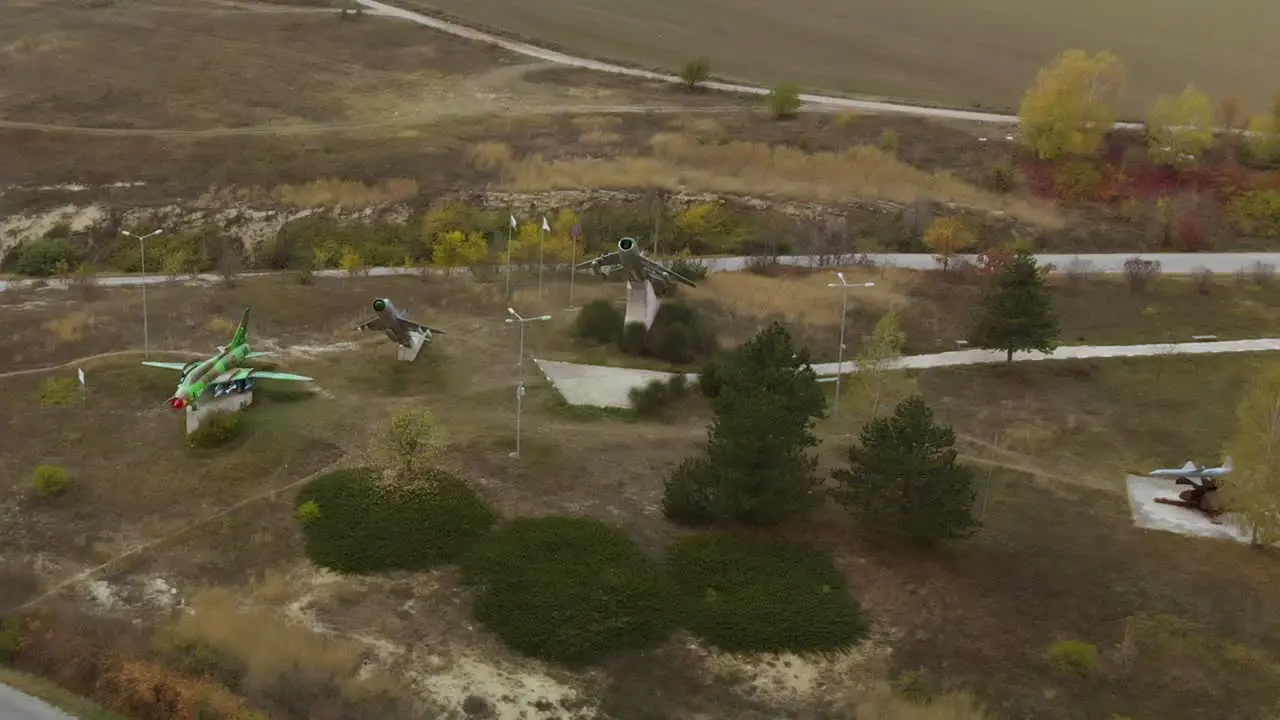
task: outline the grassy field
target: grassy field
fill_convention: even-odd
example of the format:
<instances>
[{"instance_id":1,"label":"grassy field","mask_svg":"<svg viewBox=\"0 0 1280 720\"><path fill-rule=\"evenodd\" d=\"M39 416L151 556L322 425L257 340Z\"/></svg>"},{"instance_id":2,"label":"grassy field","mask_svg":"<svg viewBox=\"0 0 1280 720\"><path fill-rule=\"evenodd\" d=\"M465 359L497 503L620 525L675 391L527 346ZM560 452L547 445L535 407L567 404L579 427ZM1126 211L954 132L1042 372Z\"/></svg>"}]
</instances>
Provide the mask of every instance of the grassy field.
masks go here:
<instances>
[{"instance_id":1,"label":"grassy field","mask_svg":"<svg viewBox=\"0 0 1280 720\"><path fill-rule=\"evenodd\" d=\"M947 557L927 559L863 545L842 515L830 509L787 532L830 549L885 637L852 655L824 658L721 658L679 640L653 651L615 656L591 673L567 673L517 658L467 621L469 597L453 571L344 579L316 572L303 559L285 488L331 463L363 463L372 435L398 407L425 407L447 421L445 460L506 516L587 515L619 525L653 553L677 536L656 510L664 477L703 437L705 413L694 408L668 423L639 422L616 414L568 411L537 381L525 403L523 460L511 461L517 335L501 323L501 288L462 279L403 278L326 280L307 287L286 278L243 279L237 288L156 287L149 294L153 348L206 352L225 339L242 305L253 305L255 349L281 348L273 363L318 378L319 394L303 398L266 389L247 418L249 433L231 450L193 453L184 446L177 416L162 403L176 378L134 365L136 356L83 362L91 388L87 405L60 407L41 397L46 379L74 379L74 370L2 376L0 513L20 510L2 529L8 561L2 613L90 567L112 562L96 580L65 586L59 597L97 613L125 614L164 629L172 612L148 589L162 581L199 609L195 619L165 631L227 647L250 666L249 688L263 688L293 663L343 677L371 651L390 678L417 678L417 697L437 708L456 709L473 693L512 710L545 696L604 708L618 720L645 720L713 709L746 718L845 710L865 700L864 682L969 685L998 716L1203 718L1209 699L1164 677L1201 677L1231 691L1215 698L1215 712L1250 717L1275 682L1254 676L1195 675L1201 666L1280 648L1280 628L1267 608L1280 597L1280 576L1267 557L1236 545L1134 531L1122 493L1124 469L1218 459L1242 386L1268 355L1054 363L917 372L911 382L958 432L966 458L979 469L983 533ZM1055 289L1065 328L1097 343L1182 336L1191 302L1204 322L1239 337L1273 334L1274 317L1249 305L1274 307L1269 290L1221 286L1204 297L1171 280L1138 299L1108 281L1086 281L1077 289ZM140 293L101 289L86 301L48 291L8 294L0 310L5 371L37 368L140 345ZM817 279L719 275L688 296L718 318L726 343L740 340L769 318L786 320L820 359L835 340L838 299L815 290ZM885 309L901 309L915 352L946 345L971 286L935 274L887 273L856 305L849 323L857 339ZM350 335L375 295L391 296L415 318L446 330L413 366L397 364L387 340ZM531 278L521 278L513 305L525 313L552 312L554 321L526 334L526 353L536 357L573 356L563 284L550 282L540 301ZM1050 644L1066 639L1095 643L1104 659L1087 680L1063 676L1041 659ZM856 412L822 422L822 468L837 468L857 424ZM67 495L32 498L27 479L41 462L65 466L72 480ZM1170 646L1168 622L1146 617L1163 612L1203 626ZM582 283L575 301L614 296L617 285Z\"/></svg>"},{"instance_id":2,"label":"grassy field","mask_svg":"<svg viewBox=\"0 0 1280 720\"><path fill-rule=\"evenodd\" d=\"M1143 113L1157 94L1176 93L1189 81L1214 94L1240 92L1256 107L1264 106L1277 88L1254 68L1280 60L1276 50L1247 50L1268 47L1265 28L1280 22L1280 10L1256 0L1237 0L1219 9L1188 2L1159 6L1159 18L1154 20L1152 4L1133 1L1119 4L1090 0L1084 3L1035 6L1006 0L994 3L941 3L934 0L864 3L855 7L827 0L808 0L800 5L761 3L749 7L723 0L705 0L669 5L625 5L618 0L593 0L587 4L558 0L531 6L505 0L400 0L403 5L445 12L460 19L579 53L674 71L683 62L700 55L708 57L716 75L767 85L790 82L831 91L1006 110L1015 106L1039 68L1064 49L1079 47L1116 53L1130 69L1130 87L1124 102L1129 112ZM1203 27L1220 27L1224 15L1233 19L1212 42L1205 42Z\"/></svg>"}]
</instances>

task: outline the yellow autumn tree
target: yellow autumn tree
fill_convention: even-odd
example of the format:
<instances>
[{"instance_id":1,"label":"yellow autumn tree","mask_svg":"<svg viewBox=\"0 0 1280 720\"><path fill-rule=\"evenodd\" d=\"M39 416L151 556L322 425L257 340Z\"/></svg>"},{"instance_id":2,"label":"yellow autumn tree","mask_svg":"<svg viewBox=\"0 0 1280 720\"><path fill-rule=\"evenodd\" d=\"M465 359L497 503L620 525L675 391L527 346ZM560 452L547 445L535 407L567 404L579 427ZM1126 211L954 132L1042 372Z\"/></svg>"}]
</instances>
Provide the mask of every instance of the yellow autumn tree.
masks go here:
<instances>
[{"instance_id":1,"label":"yellow autumn tree","mask_svg":"<svg viewBox=\"0 0 1280 720\"><path fill-rule=\"evenodd\" d=\"M1233 471L1221 482L1225 507L1240 514L1251 529L1253 544L1267 546L1280 540L1280 369L1273 368L1258 375L1237 409L1238 428L1236 436L1229 446L1228 454L1233 460Z\"/></svg>"},{"instance_id":2,"label":"yellow autumn tree","mask_svg":"<svg viewBox=\"0 0 1280 720\"><path fill-rule=\"evenodd\" d=\"M434 267L450 271L455 268L478 265L488 257L489 244L481 233L465 233L459 230L453 230L438 235L432 249L431 260Z\"/></svg>"},{"instance_id":3,"label":"yellow autumn tree","mask_svg":"<svg viewBox=\"0 0 1280 720\"><path fill-rule=\"evenodd\" d=\"M538 259L540 243L545 242L541 228L541 221L521 223L511 239L510 258L512 263L536 263Z\"/></svg>"},{"instance_id":4,"label":"yellow autumn tree","mask_svg":"<svg viewBox=\"0 0 1280 720\"><path fill-rule=\"evenodd\" d=\"M430 252L443 234L456 231L466 232L470 229L471 209L459 200L453 199L445 199L433 203L424 214L422 232L422 246ZM425 253L418 257L424 257Z\"/></svg>"},{"instance_id":5,"label":"yellow autumn tree","mask_svg":"<svg viewBox=\"0 0 1280 720\"><path fill-rule=\"evenodd\" d=\"M1022 140L1042 159L1051 159L1070 154L1086 154L1096 151L1116 120L1115 104L1124 84L1125 76L1123 65L1115 55L1105 51L1091 55L1084 50L1072 49L1062 53L1049 65L1039 71L1034 85L1023 97L1019 112Z\"/></svg>"},{"instance_id":6,"label":"yellow autumn tree","mask_svg":"<svg viewBox=\"0 0 1280 720\"><path fill-rule=\"evenodd\" d=\"M929 225L924 234L923 241L926 248L935 254L942 264L944 272L949 268L949 263L955 255L971 248L977 243L977 237L973 230L961 219L953 217L941 217L936 219Z\"/></svg>"},{"instance_id":7,"label":"yellow autumn tree","mask_svg":"<svg viewBox=\"0 0 1280 720\"><path fill-rule=\"evenodd\" d=\"M1215 113L1210 97L1193 86L1189 85L1177 96L1163 96L1157 99L1147 117L1148 153L1154 161L1171 165L1180 165L1194 163L1215 143Z\"/></svg>"},{"instance_id":8,"label":"yellow autumn tree","mask_svg":"<svg viewBox=\"0 0 1280 720\"><path fill-rule=\"evenodd\" d=\"M547 262L563 262L582 258L584 251L581 242L581 235L576 242L573 236L575 226L580 227L581 220L578 214L574 210L566 208L557 212L553 221L550 222L551 232L546 234L544 255Z\"/></svg>"},{"instance_id":9,"label":"yellow autumn tree","mask_svg":"<svg viewBox=\"0 0 1280 720\"><path fill-rule=\"evenodd\" d=\"M1248 124L1248 134L1245 139L1245 147L1251 161L1261 164L1280 164L1280 117L1275 114L1260 114L1251 118Z\"/></svg>"}]
</instances>

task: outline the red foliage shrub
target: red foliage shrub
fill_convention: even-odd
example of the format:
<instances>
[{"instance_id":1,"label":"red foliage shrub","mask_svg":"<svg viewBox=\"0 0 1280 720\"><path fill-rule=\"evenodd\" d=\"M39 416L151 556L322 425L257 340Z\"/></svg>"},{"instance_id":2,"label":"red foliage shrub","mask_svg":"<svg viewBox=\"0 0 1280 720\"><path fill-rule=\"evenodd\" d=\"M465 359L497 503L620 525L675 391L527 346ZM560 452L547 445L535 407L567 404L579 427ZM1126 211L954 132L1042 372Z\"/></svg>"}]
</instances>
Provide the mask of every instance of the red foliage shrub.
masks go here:
<instances>
[{"instance_id":1,"label":"red foliage shrub","mask_svg":"<svg viewBox=\"0 0 1280 720\"><path fill-rule=\"evenodd\" d=\"M976 269L977 273L981 278L986 279L998 274L1013 258L1015 252L1008 246L997 246L987 249L978 255Z\"/></svg>"}]
</instances>

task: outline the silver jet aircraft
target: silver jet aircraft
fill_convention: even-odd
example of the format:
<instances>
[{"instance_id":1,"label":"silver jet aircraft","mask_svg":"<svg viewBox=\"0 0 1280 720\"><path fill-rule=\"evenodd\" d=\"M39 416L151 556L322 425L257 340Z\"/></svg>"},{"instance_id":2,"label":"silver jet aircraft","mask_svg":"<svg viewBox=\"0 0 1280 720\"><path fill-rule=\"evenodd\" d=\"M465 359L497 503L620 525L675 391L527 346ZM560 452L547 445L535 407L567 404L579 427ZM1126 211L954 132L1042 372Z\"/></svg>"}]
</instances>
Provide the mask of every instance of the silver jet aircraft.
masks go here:
<instances>
[{"instance_id":1,"label":"silver jet aircraft","mask_svg":"<svg viewBox=\"0 0 1280 720\"><path fill-rule=\"evenodd\" d=\"M416 333L424 336L424 340L429 342L433 334L445 334L442 331L408 319L405 310L397 308L389 298L377 298L373 303L373 308L377 314L376 317L357 326L356 330L382 330L390 339L407 348L413 348L412 334Z\"/></svg>"},{"instance_id":2,"label":"silver jet aircraft","mask_svg":"<svg viewBox=\"0 0 1280 720\"><path fill-rule=\"evenodd\" d=\"M1232 472L1232 461L1230 457L1226 457L1222 466L1216 467L1198 466L1190 460L1181 468L1169 468L1150 471L1147 475L1151 477L1178 478L1219 478Z\"/></svg>"},{"instance_id":3,"label":"silver jet aircraft","mask_svg":"<svg viewBox=\"0 0 1280 720\"><path fill-rule=\"evenodd\" d=\"M618 243L618 250L604 254L597 258L575 266L574 270L588 269L603 277L620 268L625 269L631 282L640 283L647 279L658 285L666 285L675 280L691 287L696 287L695 283L672 270L654 261L644 257L635 239L625 236Z\"/></svg>"}]
</instances>

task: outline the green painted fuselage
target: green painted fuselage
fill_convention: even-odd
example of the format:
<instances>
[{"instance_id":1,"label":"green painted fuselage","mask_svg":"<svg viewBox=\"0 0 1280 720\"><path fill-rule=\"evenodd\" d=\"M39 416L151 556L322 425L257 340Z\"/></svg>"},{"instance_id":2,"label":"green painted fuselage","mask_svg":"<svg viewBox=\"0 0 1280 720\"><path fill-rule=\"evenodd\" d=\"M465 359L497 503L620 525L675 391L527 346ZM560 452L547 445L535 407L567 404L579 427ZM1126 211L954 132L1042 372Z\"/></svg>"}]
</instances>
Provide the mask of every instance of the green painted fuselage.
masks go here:
<instances>
[{"instance_id":1,"label":"green painted fuselage","mask_svg":"<svg viewBox=\"0 0 1280 720\"><path fill-rule=\"evenodd\" d=\"M243 361L250 352L249 344L245 342L225 349L210 358L199 362L184 374L172 398L181 400L190 405L208 391L213 380L230 370L242 367ZM243 373L238 373L226 381L230 382L250 376L250 369L242 368Z\"/></svg>"}]
</instances>

